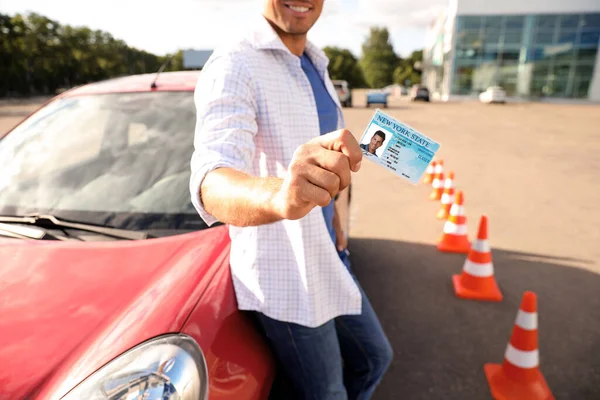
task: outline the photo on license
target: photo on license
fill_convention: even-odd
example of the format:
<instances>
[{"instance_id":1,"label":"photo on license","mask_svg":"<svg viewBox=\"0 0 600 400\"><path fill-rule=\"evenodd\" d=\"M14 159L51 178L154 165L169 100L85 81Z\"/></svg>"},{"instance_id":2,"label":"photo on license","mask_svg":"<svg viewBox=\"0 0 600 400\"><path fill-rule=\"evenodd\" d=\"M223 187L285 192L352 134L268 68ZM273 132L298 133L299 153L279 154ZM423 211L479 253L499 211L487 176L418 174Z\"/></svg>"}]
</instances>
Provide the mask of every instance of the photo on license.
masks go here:
<instances>
[{"instance_id":1,"label":"photo on license","mask_svg":"<svg viewBox=\"0 0 600 400\"><path fill-rule=\"evenodd\" d=\"M363 152L363 157L383 167L414 184L418 183L421 177L439 149L440 144L420 133L411 127L393 118L377 109L360 140L360 146Z\"/></svg>"}]
</instances>

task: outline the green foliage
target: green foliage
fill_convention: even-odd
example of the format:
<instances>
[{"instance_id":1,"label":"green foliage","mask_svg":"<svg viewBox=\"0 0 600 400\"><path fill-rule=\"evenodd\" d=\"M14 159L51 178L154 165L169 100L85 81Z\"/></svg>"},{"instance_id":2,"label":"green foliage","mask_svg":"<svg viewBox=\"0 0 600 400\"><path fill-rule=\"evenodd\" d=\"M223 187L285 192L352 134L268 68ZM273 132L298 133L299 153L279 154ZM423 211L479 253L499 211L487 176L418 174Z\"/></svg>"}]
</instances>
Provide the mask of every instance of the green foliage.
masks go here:
<instances>
[{"instance_id":1,"label":"green foliage","mask_svg":"<svg viewBox=\"0 0 600 400\"><path fill-rule=\"evenodd\" d=\"M409 59L413 60L415 62L420 61L418 62L422 62L423 60L423 50L417 50L413 51Z\"/></svg>"},{"instance_id":2,"label":"green foliage","mask_svg":"<svg viewBox=\"0 0 600 400\"><path fill-rule=\"evenodd\" d=\"M159 56L129 46L123 41L115 38L109 33L84 27L75 27L64 25L35 13L10 15L0 14L0 97L7 96L39 94L53 94L58 90L113 77L134 74L156 72L171 55ZM380 88L395 82L403 84L407 78L414 84L420 82L421 72L415 69L415 62L422 61L422 51L414 51L408 59L401 59L395 54L386 28L371 28L369 37L363 45L363 55L359 62L349 50L326 46L324 50L331 61L328 68L331 79L347 80L351 87L368 87ZM183 52L179 51L173 55L165 71L183 70Z\"/></svg>"},{"instance_id":3,"label":"green foliage","mask_svg":"<svg viewBox=\"0 0 600 400\"><path fill-rule=\"evenodd\" d=\"M346 80L351 88L365 87L366 83L361 69L358 64L357 60L349 50L335 47L325 47L323 50L329 59L328 71L331 79L334 80Z\"/></svg>"},{"instance_id":4,"label":"green foliage","mask_svg":"<svg viewBox=\"0 0 600 400\"><path fill-rule=\"evenodd\" d=\"M408 85L420 84L421 80L421 71L416 69L415 68L415 64L419 62L422 63L423 55L423 50L413 51L410 57L402 60L400 60L399 64L396 68L393 73L393 82L399 84L404 85L407 79L409 81Z\"/></svg>"},{"instance_id":5,"label":"green foliage","mask_svg":"<svg viewBox=\"0 0 600 400\"><path fill-rule=\"evenodd\" d=\"M75 27L64 25L35 13L11 16L0 14L0 96L38 94L53 94L58 89L71 87L116 76L157 71L167 57L162 57L130 47L124 42L115 38L109 33L84 27ZM182 53L178 52L174 57L168 70L182 69Z\"/></svg>"},{"instance_id":6,"label":"green foliage","mask_svg":"<svg viewBox=\"0 0 600 400\"><path fill-rule=\"evenodd\" d=\"M398 64L399 60L389 39L389 33L387 29L374 27L370 29L370 34L362 47L363 54L360 63L366 82L371 88L381 88L390 84L393 82L393 74Z\"/></svg>"},{"instance_id":7,"label":"green foliage","mask_svg":"<svg viewBox=\"0 0 600 400\"><path fill-rule=\"evenodd\" d=\"M179 50L178 52L172 55L172 58L169 63L165 69L165 71L179 71L184 69L183 60L183 51ZM161 64L165 61L170 57L170 55L166 55L168 56L161 57Z\"/></svg>"}]
</instances>

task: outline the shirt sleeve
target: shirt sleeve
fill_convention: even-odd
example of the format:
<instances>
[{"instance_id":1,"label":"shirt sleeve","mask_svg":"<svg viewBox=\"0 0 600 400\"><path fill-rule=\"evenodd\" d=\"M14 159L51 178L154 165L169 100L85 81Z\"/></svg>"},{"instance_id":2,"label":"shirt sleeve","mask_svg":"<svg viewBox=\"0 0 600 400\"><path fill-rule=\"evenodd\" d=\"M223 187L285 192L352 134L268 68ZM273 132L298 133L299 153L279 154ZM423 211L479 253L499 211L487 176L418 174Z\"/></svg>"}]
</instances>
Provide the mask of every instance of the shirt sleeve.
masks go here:
<instances>
[{"instance_id":1,"label":"shirt sleeve","mask_svg":"<svg viewBox=\"0 0 600 400\"><path fill-rule=\"evenodd\" d=\"M218 221L205 210L201 197L200 188L205 177L209 172L217 168L226 167L249 173L255 150L254 138L257 132L256 112L257 108L251 79L243 58L240 54L233 53L218 56L210 60L200 74L195 90L194 97L196 109L196 124L194 142L194 150L191 160L190 192L193 205L201 217L209 226Z\"/></svg>"}]
</instances>

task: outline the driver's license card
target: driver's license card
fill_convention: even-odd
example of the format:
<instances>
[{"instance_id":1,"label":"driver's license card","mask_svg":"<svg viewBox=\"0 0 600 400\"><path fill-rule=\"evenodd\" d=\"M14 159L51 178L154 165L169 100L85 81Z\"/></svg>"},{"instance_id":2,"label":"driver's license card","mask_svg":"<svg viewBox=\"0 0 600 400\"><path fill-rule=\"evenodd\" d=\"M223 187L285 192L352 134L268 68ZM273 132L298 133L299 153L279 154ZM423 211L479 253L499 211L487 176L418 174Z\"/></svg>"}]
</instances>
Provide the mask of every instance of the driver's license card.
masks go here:
<instances>
[{"instance_id":1,"label":"driver's license card","mask_svg":"<svg viewBox=\"0 0 600 400\"><path fill-rule=\"evenodd\" d=\"M440 144L409 126L391 117L377 109L372 119L366 129L360 141L360 146L363 152L363 157L372 161L415 184L419 182L421 177L439 149Z\"/></svg>"}]
</instances>

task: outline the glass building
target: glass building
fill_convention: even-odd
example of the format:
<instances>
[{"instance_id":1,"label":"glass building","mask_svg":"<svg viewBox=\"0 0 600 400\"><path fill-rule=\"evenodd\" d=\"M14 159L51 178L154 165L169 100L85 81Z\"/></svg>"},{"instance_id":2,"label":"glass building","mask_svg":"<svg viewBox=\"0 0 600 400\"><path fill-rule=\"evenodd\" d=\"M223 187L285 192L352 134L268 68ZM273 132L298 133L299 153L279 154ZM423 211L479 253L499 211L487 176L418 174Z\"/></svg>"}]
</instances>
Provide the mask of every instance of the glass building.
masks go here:
<instances>
[{"instance_id":1,"label":"glass building","mask_svg":"<svg viewBox=\"0 0 600 400\"><path fill-rule=\"evenodd\" d=\"M483 2L479 0L451 0L449 11L435 20L430 29L424 57L424 82L435 96L443 100L455 97L477 95L490 86L502 86L510 97L533 99L551 98L600 100L600 59L598 55L600 38L600 1L572 0L568 1L550 0L542 2L530 2L511 0Z\"/></svg>"}]
</instances>

